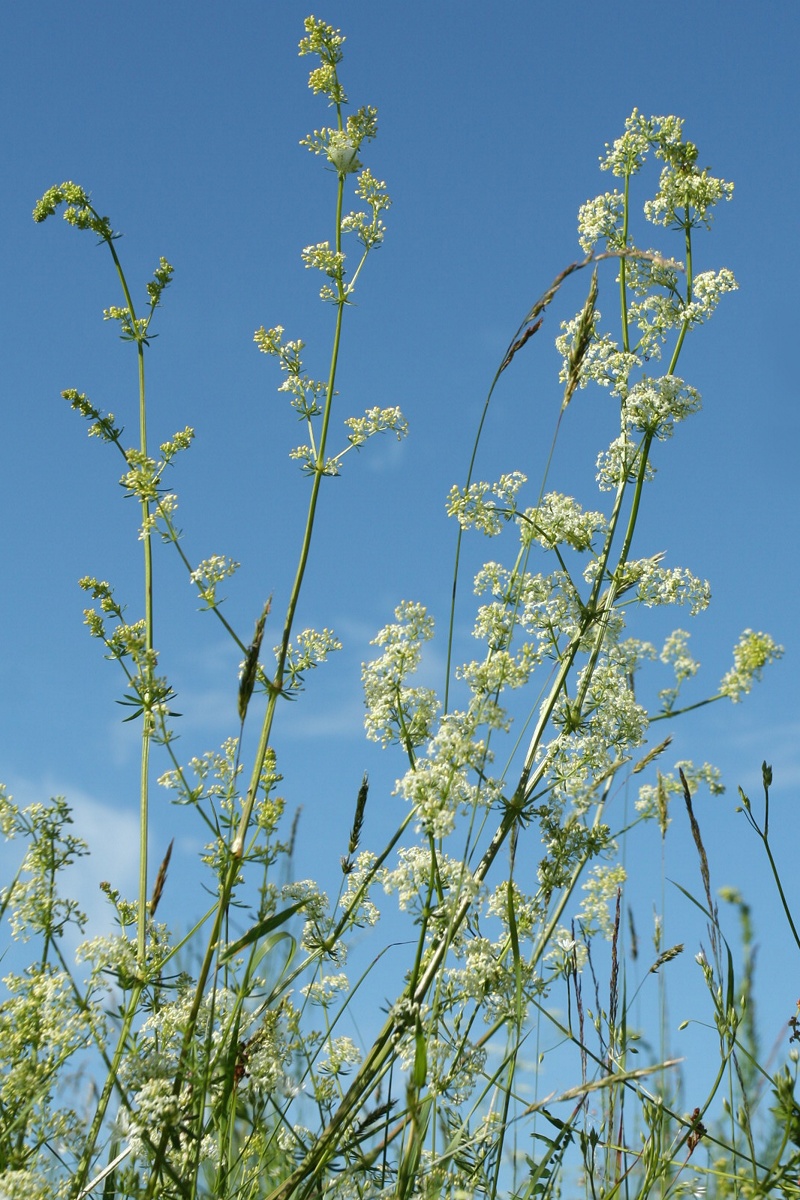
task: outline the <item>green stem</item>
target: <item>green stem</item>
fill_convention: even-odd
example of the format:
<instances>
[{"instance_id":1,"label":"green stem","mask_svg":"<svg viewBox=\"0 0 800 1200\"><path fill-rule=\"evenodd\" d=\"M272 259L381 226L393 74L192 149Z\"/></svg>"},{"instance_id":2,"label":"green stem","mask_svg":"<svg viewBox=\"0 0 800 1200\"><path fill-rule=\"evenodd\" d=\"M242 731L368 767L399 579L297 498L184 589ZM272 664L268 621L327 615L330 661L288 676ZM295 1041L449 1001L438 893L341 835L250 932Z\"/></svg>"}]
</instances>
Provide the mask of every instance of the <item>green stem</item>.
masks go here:
<instances>
[{"instance_id":1,"label":"green stem","mask_svg":"<svg viewBox=\"0 0 800 1200\"><path fill-rule=\"evenodd\" d=\"M688 207L685 211L684 229L685 233L686 267L686 303L691 303L693 288L693 273L691 227L691 219ZM685 320L682 325L668 369L668 375L674 374L685 337L688 331L688 324Z\"/></svg>"},{"instance_id":2,"label":"green stem","mask_svg":"<svg viewBox=\"0 0 800 1200\"><path fill-rule=\"evenodd\" d=\"M772 854L768 838L764 834L760 834L765 850L767 854L770 866L778 891L782 906L790 928L793 937L799 950L800 948L800 936L793 920L790 907L786 898L781 882L777 865Z\"/></svg>"},{"instance_id":3,"label":"green stem","mask_svg":"<svg viewBox=\"0 0 800 1200\"><path fill-rule=\"evenodd\" d=\"M345 301L341 300L338 305L327 393L315 470L297 569L287 608L275 675L270 688L269 697L244 808L233 846L234 859L241 857L268 748L277 701L283 689L285 666L297 607L308 561L316 514L319 492L324 471L325 452L332 407ZM341 211L342 182L340 182L337 214ZM233 870L233 879L238 871L237 861Z\"/></svg>"},{"instance_id":4,"label":"green stem","mask_svg":"<svg viewBox=\"0 0 800 1200\"><path fill-rule=\"evenodd\" d=\"M129 1047L129 1036L142 992L144 987L144 983L137 983L132 990L113 1056L109 1065L102 1091L97 1101L93 1120L85 1141L83 1153L73 1180L72 1196L80 1196L85 1185L97 1143L114 1087L118 1086L119 1070L125 1052Z\"/></svg>"},{"instance_id":5,"label":"green stem","mask_svg":"<svg viewBox=\"0 0 800 1200\"><path fill-rule=\"evenodd\" d=\"M212 928L197 979L192 1007L186 1023L173 1093L179 1095L182 1088L195 1029L214 961L218 952L222 928L245 854L247 836L269 746L278 699L283 693L285 669L295 616L309 557L321 483L324 473L326 447L334 396L344 310L347 300L340 282L338 303L326 396L314 474L308 506L305 527L296 572L287 607L274 677L269 687L268 699L242 813L231 848L231 854L221 884ZM160 1141L154 1161L146 1194L148 1198L154 1196L164 1161L168 1137L165 1131ZM337 250L341 248L341 219L345 177L339 176L336 206Z\"/></svg>"},{"instance_id":6,"label":"green stem","mask_svg":"<svg viewBox=\"0 0 800 1200\"><path fill-rule=\"evenodd\" d=\"M625 353L630 352L628 321L627 290L627 260L623 255L620 260L620 299L622 340ZM630 174L625 174L622 236L623 246L627 248L629 223L629 190Z\"/></svg>"},{"instance_id":7,"label":"green stem","mask_svg":"<svg viewBox=\"0 0 800 1200\"><path fill-rule=\"evenodd\" d=\"M715 695L693 703L678 709L672 709L655 714L649 717L650 724L660 720L669 719L686 714L709 704L715 703L720 700L726 698L724 693L717 693Z\"/></svg>"},{"instance_id":8,"label":"green stem","mask_svg":"<svg viewBox=\"0 0 800 1200\"><path fill-rule=\"evenodd\" d=\"M150 531L150 501L145 497L141 499L144 564L145 646L142 728L142 738L140 762L140 832L137 928L137 954L140 970L144 969L146 950L146 933L148 908L149 765L150 746L153 730L153 718L149 706L152 701L152 686L154 647L153 584L152 549ZM107 237L106 241L113 259L122 288L132 327L137 333L139 412L139 448L143 457L147 457L147 421L144 352L145 341L138 328L136 314L127 281L111 237Z\"/></svg>"}]
</instances>

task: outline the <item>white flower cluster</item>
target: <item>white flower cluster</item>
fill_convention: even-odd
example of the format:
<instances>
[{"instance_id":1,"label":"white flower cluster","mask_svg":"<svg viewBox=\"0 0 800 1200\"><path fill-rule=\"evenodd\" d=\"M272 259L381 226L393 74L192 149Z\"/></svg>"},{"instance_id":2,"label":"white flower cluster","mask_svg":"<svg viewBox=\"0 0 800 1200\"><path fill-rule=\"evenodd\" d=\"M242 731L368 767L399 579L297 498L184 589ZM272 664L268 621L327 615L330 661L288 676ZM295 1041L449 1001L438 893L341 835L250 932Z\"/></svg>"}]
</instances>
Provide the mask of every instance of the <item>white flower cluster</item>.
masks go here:
<instances>
[{"instance_id":1,"label":"white flower cluster","mask_svg":"<svg viewBox=\"0 0 800 1200\"><path fill-rule=\"evenodd\" d=\"M515 629L519 628L534 638L534 643L524 642L516 655L509 679L522 678L522 672L530 672L545 656L558 658L560 641L571 638L580 626L581 610L578 596L568 574L560 570L547 575L509 570L494 562L487 562L474 578L476 595L489 590L496 599L492 603L479 607L474 632L474 636L483 638L492 652L510 645Z\"/></svg>"},{"instance_id":2,"label":"white flower cluster","mask_svg":"<svg viewBox=\"0 0 800 1200\"><path fill-rule=\"evenodd\" d=\"M47 805L36 801L19 810L3 786L0 790L0 820L5 837L22 836L29 842L21 865L9 885L0 888L0 914L6 914L15 940L26 942L32 937L54 940L62 938L70 923L82 932L87 919L75 900L63 896L56 885L62 870L89 853L85 842L71 833L72 817L70 809L64 797L55 797Z\"/></svg>"},{"instance_id":3,"label":"white flower cluster","mask_svg":"<svg viewBox=\"0 0 800 1200\"><path fill-rule=\"evenodd\" d=\"M223 580L232 576L239 567L239 563L224 555L213 555L199 563L190 575L190 580L196 587L206 607L212 607L217 603L216 592L218 586Z\"/></svg>"},{"instance_id":4,"label":"white flower cluster","mask_svg":"<svg viewBox=\"0 0 800 1200\"><path fill-rule=\"evenodd\" d=\"M278 359L281 371L287 376L278 387L278 392L287 392L291 397L291 404L298 414L308 420L322 413L321 401L328 385L323 381L315 380L303 372L301 353L304 348L302 340L283 340L284 329L281 325L267 330L263 326L254 333L254 340L260 351Z\"/></svg>"},{"instance_id":5,"label":"white flower cluster","mask_svg":"<svg viewBox=\"0 0 800 1200\"><path fill-rule=\"evenodd\" d=\"M760 680L764 667L771 662L776 661L783 655L783 647L777 644L770 635L748 629L743 632L734 650L734 666L723 678L720 685L720 694L729 698L735 703L739 702L752 688L754 682Z\"/></svg>"},{"instance_id":6,"label":"white flower cluster","mask_svg":"<svg viewBox=\"0 0 800 1200\"><path fill-rule=\"evenodd\" d=\"M432 922L437 929L445 929L460 904L465 901L475 902L485 891L464 862L442 852L437 853L434 861L429 847L420 845L402 848L398 851L398 866L385 874L384 887L387 894L397 893L400 909L419 915L433 907ZM453 942L456 946L467 940L462 930Z\"/></svg>"},{"instance_id":7,"label":"white flower cluster","mask_svg":"<svg viewBox=\"0 0 800 1200\"><path fill-rule=\"evenodd\" d=\"M662 440L672 436L674 425L701 409L701 397L695 389L684 384L684 380L672 375L667 375L657 379L645 377L633 386L624 398L623 407L624 420L630 428Z\"/></svg>"},{"instance_id":8,"label":"white flower cluster","mask_svg":"<svg viewBox=\"0 0 800 1200\"><path fill-rule=\"evenodd\" d=\"M536 539L544 549L552 549L559 545L565 544L578 551L590 550L597 534L605 534L607 526L606 519L603 513L596 511L584 511L579 503L571 497L554 492L546 495L538 507L525 510L521 531L521 539L524 546Z\"/></svg>"},{"instance_id":9,"label":"white flower cluster","mask_svg":"<svg viewBox=\"0 0 800 1200\"><path fill-rule=\"evenodd\" d=\"M624 197L618 190L614 189L586 202L579 209L578 221L579 243L586 254L591 253L599 242L604 241L608 249L617 249L625 246L622 232L624 211Z\"/></svg>"},{"instance_id":10,"label":"white flower cluster","mask_svg":"<svg viewBox=\"0 0 800 1200\"><path fill-rule=\"evenodd\" d=\"M613 145L606 144L606 154L600 158L600 170L611 170L614 175L624 177L637 173L641 168L651 147L660 139L673 143L680 141L683 122L677 117L654 117L647 119L635 108L626 121L623 135L614 141Z\"/></svg>"},{"instance_id":11,"label":"white flower cluster","mask_svg":"<svg viewBox=\"0 0 800 1200\"><path fill-rule=\"evenodd\" d=\"M439 1036L430 1038L427 1047L427 1068L428 1072L427 1087L430 1095L444 1098L447 1105L457 1105L465 1103L473 1091L476 1083L480 1078L487 1059L486 1048L476 1046L461 1037L455 1045L448 1039Z\"/></svg>"},{"instance_id":12,"label":"white flower cluster","mask_svg":"<svg viewBox=\"0 0 800 1200\"><path fill-rule=\"evenodd\" d=\"M675 676L675 687L663 689L658 693L664 711L669 713L674 707L682 684L696 674L700 666L690 653L688 647L689 633L678 628L666 639L659 657L662 663L672 666Z\"/></svg>"},{"instance_id":13,"label":"white flower cluster","mask_svg":"<svg viewBox=\"0 0 800 1200\"><path fill-rule=\"evenodd\" d=\"M384 408L374 407L365 412L364 416L347 418L344 423L350 430L348 440L352 446L358 447L364 444L368 438L378 433L392 431L399 441L408 434L408 424L399 407Z\"/></svg>"},{"instance_id":14,"label":"white flower cluster","mask_svg":"<svg viewBox=\"0 0 800 1200\"><path fill-rule=\"evenodd\" d=\"M738 289L738 284L732 272L726 268L716 271L706 271L695 276L692 286L692 298L683 308L681 313L682 319L686 324L693 327L709 319L715 310L722 296Z\"/></svg>"},{"instance_id":15,"label":"white flower cluster","mask_svg":"<svg viewBox=\"0 0 800 1200\"><path fill-rule=\"evenodd\" d=\"M339 281L343 278L345 256L342 252L332 250L329 242L326 241L305 247L300 254L306 268L320 270L330 278Z\"/></svg>"},{"instance_id":16,"label":"white flower cluster","mask_svg":"<svg viewBox=\"0 0 800 1200\"><path fill-rule=\"evenodd\" d=\"M318 951L330 933L333 923L330 914L330 904L327 894L319 888L315 881L308 879L285 884L281 889L281 894L284 901L299 902L302 907L302 912L305 922L301 941L304 948L309 951ZM336 949L339 963L347 956L345 946L340 941Z\"/></svg>"},{"instance_id":17,"label":"white flower cluster","mask_svg":"<svg viewBox=\"0 0 800 1200\"><path fill-rule=\"evenodd\" d=\"M620 863L608 866L598 865L591 868L589 878L581 886L585 894L576 920L581 924L585 936L590 936L596 928L606 939L611 940L614 934L614 922L611 912L611 908L616 899L618 890L622 888L627 878L626 870Z\"/></svg>"},{"instance_id":18,"label":"white flower cluster","mask_svg":"<svg viewBox=\"0 0 800 1200\"><path fill-rule=\"evenodd\" d=\"M168 1076L159 1074L143 1082L137 1089L135 1095L135 1107L130 1112L128 1122L128 1138L132 1153L137 1157L147 1154L147 1149L153 1139L157 1140L163 1130L170 1128L177 1128L180 1124L180 1098L174 1094L172 1081Z\"/></svg>"},{"instance_id":19,"label":"white flower cluster","mask_svg":"<svg viewBox=\"0 0 800 1200\"><path fill-rule=\"evenodd\" d=\"M616 491L625 483L635 480L642 466L641 446L635 443L627 429L613 440L608 449L599 454L596 462L597 470L596 478L600 491ZM649 459L645 463L644 480L649 481L655 476L655 469Z\"/></svg>"},{"instance_id":20,"label":"white flower cluster","mask_svg":"<svg viewBox=\"0 0 800 1200\"><path fill-rule=\"evenodd\" d=\"M372 211L369 217L362 211L352 211L341 220L342 233L354 232L367 252L378 246L383 242L385 234L385 224L378 214L390 207L391 201L386 191L386 184L376 179L369 170L365 169L361 172L356 189L356 194L359 198L367 201ZM348 296L352 294L355 278L347 287Z\"/></svg>"},{"instance_id":21,"label":"white flower cluster","mask_svg":"<svg viewBox=\"0 0 800 1200\"><path fill-rule=\"evenodd\" d=\"M369 887L383 883L385 872L383 868L377 869L375 856L372 852L364 850L358 855L346 878L346 887L339 901L339 907L348 915L348 926L353 927L374 926L380 918L379 910L369 895Z\"/></svg>"},{"instance_id":22,"label":"white flower cluster","mask_svg":"<svg viewBox=\"0 0 800 1200\"><path fill-rule=\"evenodd\" d=\"M707 608L711 598L710 584L700 579L684 568L665 568L651 558L628 565L636 571L637 577L636 598L647 607L666 605L688 605L693 616Z\"/></svg>"},{"instance_id":23,"label":"white flower cluster","mask_svg":"<svg viewBox=\"0 0 800 1200\"><path fill-rule=\"evenodd\" d=\"M541 982L536 963L536 957L527 960L523 954L516 961L512 961L507 926L501 938L493 941L476 934L458 948L462 965L450 967L444 972L443 982L445 993L459 1010L468 1002L474 1003L486 1025L494 1025L519 1018L521 997L518 989L521 984L523 1011L527 1004L528 998L541 990Z\"/></svg>"},{"instance_id":24,"label":"white flower cluster","mask_svg":"<svg viewBox=\"0 0 800 1200\"><path fill-rule=\"evenodd\" d=\"M455 669L456 678L465 682L476 696L489 697L508 687L515 689L523 687L529 680L533 670L540 660L535 648L530 642L525 642L515 655L497 645L492 645L489 654L481 660L474 660ZM494 728L508 728L508 722L503 711L497 704L490 705L487 700L483 712L484 719ZM494 606L483 606L479 611L475 632L475 636L481 636L482 617L488 614L499 617L501 621L504 615L500 605Z\"/></svg>"},{"instance_id":25,"label":"white flower cluster","mask_svg":"<svg viewBox=\"0 0 800 1200\"><path fill-rule=\"evenodd\" d=\"M353 1066L360 1064L362 1056L361 1051L348 1036L328 1037L325 1043L327 1055L316 1062L313 1080L313 1091L316 1102L325 1106L332 1104L341 1094L341 1078L348 1074Z\"/></svg>"},{"instance_id":26,"label":"white flower cluster","mask_svg":"<svg viewBox=\"0 0 800 1200\"><path fill-rule=\"evenodd\" d=\"M693 795L700 786L706 787L712 796L720 796L726 791L721 781L721 771L710 763L704 763L696 767L691 761L685 760L676 764L675 772L658 773L657 784L641 784L635 807L642 817L649 820L658 820L664 833L670 822L669 809L672 799L683 794L683 784L677 773L680 767Z\"/></svg>"},{"instance_id":27,"label":"white flower cluster","mask_svg":"<svg viewBox=\"0 0 800 1200\"><path fill-rule=\"evenodd\" d=\"M88 1009L75 1006L72 982L66 973L35 963L24 975L7 974L2 981L5 991L4 1001L0 1009L0 1043L3 1053L3 1071L0 1077L0 1101L4 1114L10 1115L30 1108L46 1107L53 1090L53 1080L61 1066L77 1052L90 1044L93 1031Z\"/></svg>"},{"instance_id":28,"label":"white flower cluster","mask_svg":"<svg viewBox=\"0 0 800 1200\"><path fill-rule=\"evenodd\" d=\"M575 971L581 972L588 959L588 954L585 942L574 937L572 932L561 926L554 932L550 942L550 948L544 957L556 975L570 975Z\"/></svg>"},{"instance_id":29,"label":"white flower cluster","mask_svg":"<svg viewBox=\"0 0 800 1200\"><path fill-rule=\"evenodd\" d=\"M679 160L677 166L671 162L662 170L657 195L644 205L645 216L655 224L667 227L683 227L689 213L690 223L710 226L712 219L711 209L722 199L731 200L735 185L710 175L707 170L700 171L693 163L689 169Z\"/></svg>"},{"instance_id":30,"label":"white flower cluster","mask_svg":"<svg viewBox=\"0 0 800 1200\"><path fill-rule=\"evenodd\" d=\"M436 733L428 744L424 756L419 758L398 783L397 791L412 804L418 819L418 827L431 837L444 839L455 827L457 813L468 811L478 804L489 805L497 798L497 788L483 776L492 756L485 741L478 738L477 731L487 712L497 714L496 706L483 704L480 700L467 712L451 712L443 718Z\"/></svg>"},{"instance_id":31,"label":"white flower cluster","mask_svg":"<svg viewBox=\"0 0 800 1200\"><path fill-rule=\"evenodd\" d=\"M594 318L595 324L591 340L585 349L580 361L578 381L580 389L592 382L611 389L611 394L618 395L623 390L632 369L640 364L641 360L636 354L622 350L610 335L596 328L602 314L595 309ZM574 317L561 323L562 333L556 338L555 345L563 360L558 379L565 384L575 371L576 344L584 313L579 313Z\"/></svg>"},{"instance_id":32,"label":"white flower cluster","mask_svg":"<svg viewBox=\"0 0 800 1200\"><path fill-rule=\"evenodd\" d=\"M596 798L596 791L608 772L644 740L648 725L647 711L636 701L625 660L612 662L606 659L597 663L588 677L588 687L583 695L581 684L587 668L578 677L578 693L584 697L580 704L561 696L554 711L554 720L561 729L561 737L552 742L548 752L549 767L555 784L555 798L561 803L568 798L576 812L585 813Z\"/></svg>"},{"instance_id":33,"label":"white flower cluster","mask_svg":"<svg viewBox=\"0 0 800 1200\"><path fill-rule=\"evenodd\" d=\"M433 637L433 620L422 605L404 601L395 611L396 622L385 627L371 643L383 647L381 657L361 666L366 708L365 725L368 737L385 745L396 742L408 748L419 746L428 739L439 705L432 689L408 687L407 680L419 668L423 644Z\"/></svg>"},{"instance_id":34,"label":"white flower cluster","mask_svg":"<svg viewBox=\"0 0 800 1200\"><path fill-rule=\"evenodd\" d=\"M306 629L297 634L293 644L287 646L284 667L285 674L284 686L293 691L299 691L303 688L305 674L327 660L329 654L341 649L342 644L330 629L325 628L320 631L310 629ZM282 647L278 644L274 649L276 660L280 661Z\"/></svg>"},{"instance_id":35,"label":"white flower cluster","mask_svg":"<svg viewBox=\"0 0 800 1200\"><path fill-rule=\"evenodd\" d=\"M500 533L504 525L516 512L516 495L527 480L525 475L518 471L500 475L499 480L493 483L483 482L474 482L464 489L454 485L449 493L447 503L447 515L456 517L462 529L474 527L488 536L495 536Z\"/></svg>"},{"instance_id":36,"label":"white flower cluster","mask_svg":"<svg viewBox=\"0 0 800 1200\"><path fill-rule=\"evenodd\" d=\"M336 974L326 974L306 985L301 989L301 993L313 1004L327 1009L339 996L349 991L350 984L347 975L343 973Z\"/></svg>"}]
</instances>

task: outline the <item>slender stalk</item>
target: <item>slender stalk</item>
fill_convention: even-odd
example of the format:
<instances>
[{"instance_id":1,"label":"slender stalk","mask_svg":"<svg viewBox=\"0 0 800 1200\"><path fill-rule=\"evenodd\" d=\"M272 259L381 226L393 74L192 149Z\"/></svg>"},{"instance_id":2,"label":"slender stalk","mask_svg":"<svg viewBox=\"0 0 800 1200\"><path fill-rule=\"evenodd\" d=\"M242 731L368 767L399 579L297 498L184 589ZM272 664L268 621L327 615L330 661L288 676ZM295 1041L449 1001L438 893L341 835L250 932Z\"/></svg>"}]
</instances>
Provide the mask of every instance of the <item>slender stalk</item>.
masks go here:
<instances>
[{"instance_id":1,"label":"slender stalk","mask_svg":"<svg viewBox=\"0 0 800 1200\"><path fill-rule=\"evenodd\" d=\"M141 698L143 708L140 763L139 867L137 933L137 953L140 971L144 969L146 950L146 939L148 886L149 792L149 769L150 747L154 726L153 717L149 707L153 703L152 684L154 649L153 572L150 522L151 508L149 500L143 496L141 500L144 568L145 648L143 691ZM144 354L146 339L138 323L133 302L124 272L111 236L106 239L121 284L132 327L136 334L139 412L139 450L143 458L147 458L147 415Z\"/></svg>"},{"instance_id":2,"label":"slender stalk","mask_svg":"<svg viewBox=\"0 0 800 1200\"><path fill-rule=\"evenodd\" d=\"M243 853L245 840L267 753L278 696L282 693L286 663L295 617L309 556L321 483L324 473L326 447L334 396L344 310L346 303L344 296L340 296L337 309L326 396L315 469L298 563L287 607L275 674L270 687L268 703L256 752L246 799L236 836L233 843L234 871L229 876L231 889L238 870L238 861ZM338 183L336 214L337 251L341 250L341 217L344 187L344 179L340 175ZM224 901L226 908L230 895L229 889Z\"/></svg>"},{"instance_id":3,"label":"slender stalk","mask_svg":"<svg viewBox=\"0 0 800 1200\"><path fill-rule=\"evenodd\" d=\"M129 1048L129 1040L134 1020L144 988L144 982L138 982L132 989L125 1012L115 1048L100 1095L96 1101L96 1107L93 1119L86 1137L82 1156L72 1181L71 1196L80 1196L86 1183L98 1140L115 1086L118 1086L119 1072L125 1053Z\"/></svg>"},{"instance_id":4,"label":"slender stalk","mask_svg":"<svg viewBox=\"0 0 800 1200\"><path fill-rule=\"evenodd\" d=\"M769 837L769 788L772 776L771 769L764 764L762 771L764 775L763 785L765 796L765 803L763 827L757 822L753 814L751 802L740 787L739 791L743 804L743 810L749 822L762 844L766 853L774 881L777 888L782 907L796 945L800 948L800 934L793 919L790 906L787 900L781 880L780 873L772 852Z\"/></svg>"},{"instance_id":5,"label":"slender stalk","mask_svg":"<svg viewBox=\"0 0 800 1200\"><path fill-rule=\"evenodd\" d=\"M778 868L773 856L768 839L765 836L762 840L779 895L782 906L794 940L799 950L800 948L800 935L791 914L791 910L782 885Z\"/></svg>"},{"instance_id":6,"label":"slender stalk","mask_svg":"<svg viewBox=\"0 0 800 1200\"><path fill-rule=\"evenodd\" d=\"M619 279L621 319L621 330L623 350L628 354L630 350L628 315L627 274L627 262L625 256L622 256L620 262L620 274ZM623 245L628 248L630 206L629 208L630 172L625 173L624 184L623 222L621 234Z\"/></svg>"},{"instance_id":7,"label":"slender stalk","mask_svg":"<svg viewBox=\"0 0 800 1200\"><path fill-rule=\"evenodd\" d=\"M325 453L334 397L344 311L347 301L340 283L326 396L314 472L298 562L286 612L275 672L269 688L267 705L253 762L249 785L227 867L221 885L215 914L202 963L198 973L191 1010L186 1024L173 1092L178 1096L181 1091L198 1017L214 961L219 949L222 928L245 854L245 845L267 755L278 701L283 692L285 669L295 616L309 557L321 484L325 471ZM154 1196L168 1140L167 1130L160 1141L148 1184L147 1198ZM341 218L345 176L339 175L336 208L336 248L341 249Z\"/></svg>"}]
</instances>

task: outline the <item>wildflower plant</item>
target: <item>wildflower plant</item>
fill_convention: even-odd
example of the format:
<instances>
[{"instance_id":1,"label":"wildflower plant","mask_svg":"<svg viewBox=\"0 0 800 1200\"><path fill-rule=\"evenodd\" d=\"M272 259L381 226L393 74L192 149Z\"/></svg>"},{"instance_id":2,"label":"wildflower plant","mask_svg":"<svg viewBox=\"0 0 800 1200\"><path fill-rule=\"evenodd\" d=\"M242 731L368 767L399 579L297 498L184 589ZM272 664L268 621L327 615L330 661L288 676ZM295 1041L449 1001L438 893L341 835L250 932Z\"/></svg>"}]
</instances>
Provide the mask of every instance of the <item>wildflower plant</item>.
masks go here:
<instances>
[{"instance_id":1,"label":"wildflower plant","mask_svg":"<svg viewBox=\"0 0 800 1200\"><path fill-rule=\"evenodd\" d=\"M624 839L634 823L667 832L672 802L682 794L693 822L692 787L721 787L710 765L653 773L670 744L660 725L704 703L740 700L782 650L767 634L745 630L722 682L701 700L683 697L699 670L682 627L658 646L629 632L630 611L678 605L690 617L710 604L709 583L657 553L633 558L634 534L665 444L700 407L700 394L677 373L685 340L737 285L729 269L697 270L697 242L734 188L703 169L678 117L631 116L600 162L616 185L579 209L578 239L585 256L567 268L528 312L501 359L486 401L467 479L446 497L458 533L452 610L445 617L448 668L439 692L414 678L436 629L433 614L406 598L374 641L375 657L363 666L366 735L395 756L404 817L384 847L362 848L369 780L361 784L335 890L291 876L294 829L287 825L274 723L279 706L299 695L340 643L333 629L300 629L298 617L325 480L345 470L347 454L378 434L407 435L406 421L396 406L341 417L336 382L353 296L368 259L386 235L387 187L362 163L377 132L377 112L367 105L350 114L340 73L344 39L338 30L309 16L299 52L315 61L308 86L328 104L332 123L301 140L327 171L333 214L330 236L302 249L303 268L321 273L320 298L331 310L330 369L323 379L307 372L303 338L277 325L255 331L256 348L274 360L305 440L288 452L308 481L307 510L293 583L272 656L264 649L272 601L256 614L252 636L233 630L220 606L239 564L221 552L193 564L184 548L166 472L194 440L189 426L150 450L145 355L172 268L162 257L137 309L123 270L112 225L74 182L49 189L33 210L38 222L61 210L69 225L92 232L110 252L125 302L104 311L135 348L139 391L138 440L130 446L118 420L73 388L63 398L124 461L119 485L139 504L143 567L142 615L132 621L110 582L86 576L86 626L124 673L124 703L141 733L139 888L134 901L105 885L115 931L84 941L73 964L61 947L64 929L84 919L59 889L64 868L86 848L69 834L65 802L20 811L0 792L2 831L30 843L19 873L0 895L0 907L15 937L39 940L40 956L24 974L7 976L0 1014L0 1191L9 1196L237 1197L550 1195L569 1164L584 1170L588 1193L679 1194L690 1186L689 1158L706 1132L702 1120L724 1073L691 1117L678 1112L665 1057L637 1065L620 961ZM600 451L590 496L580 500L549 488L549 471L535 495L515 463L496 481L475 478L479 441L496 388L572 277L590 279L585 302L555 339L561 362L557 428L585 388L600 388L609 414L610 443ZM178 553L199 601L239 647L238 723L220 748L182 762L177 755L174 692L162 668L153 608L153 546L161 540ZM160 784L201 821L206 841L200 860L212 902L185 933L155 920L172 850L153 873L147 852L155 753ZM404 980L371 1044L359 1046L341 1022L372 984L347 973L351 938L378 925L386 895L411 931ZM698 831L704 910L712 928L711 956L701 958L725 1065L735 1068L741 1019ZM556 1097L532 1100L520 1081L544 1029L575 1050L576 1076ZM474 577L473 658L454 666L456 631L462 619L461 541L480 533L498 546ZM748 1126L752 1189L788 1179L796 1162L783 1139L765 1176ZM64 1080L74 1060L93 1082L91 1112L82 1119L67 1102ZM777 1108L797 1123L791 1072L774 1079ZM634 817L615 812L615 794L644 772ZM658 250L636 244L638 211L669 243ZM611 322L600 312L600 282L615 270ZM682 953L656 940L655 974ZM595 964L609 962L608 996L601 999ZM658 167L655 194L646 195L645 169ZM651 686L658 665L670 673L660 690Z\"/></svg>"}]
</instances>

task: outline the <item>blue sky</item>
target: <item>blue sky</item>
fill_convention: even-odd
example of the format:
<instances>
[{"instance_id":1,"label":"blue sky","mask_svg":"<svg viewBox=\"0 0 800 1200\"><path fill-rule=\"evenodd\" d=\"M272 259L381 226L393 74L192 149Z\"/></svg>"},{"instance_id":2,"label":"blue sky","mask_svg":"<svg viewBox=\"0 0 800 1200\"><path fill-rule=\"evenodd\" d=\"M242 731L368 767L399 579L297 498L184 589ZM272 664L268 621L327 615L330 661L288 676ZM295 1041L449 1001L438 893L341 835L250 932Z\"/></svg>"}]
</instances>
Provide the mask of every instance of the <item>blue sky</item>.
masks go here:
<instances>
[{"instance_id":1,"label":"blue sky","mask_svg":"<svg viewBox=\"0 0 800 1200\"><path fill-rule=\"evenodd\" d=\"M328 489L300 623L333 626L346 644L338 662L312 676L308 694L279 720L277 735L288 803L305 807L307 871L333 869L345 847L328 842L333 817L344 838L361 772L371 771L376 830L398 815L391 788L402 767L363 742L358 676L370 640L402 598L421 599L445 625L455 533L443 509L450 483L462 481L486 388L520 319L557 273L578 255L575 219L579 204L609 186L596 161L632 109L681 115L704 163L737 187L698 249L702 269L730 266L741 287L687 346L680 370L704 396L704 408L663 450L642 527L641 553L660 551L712 581L713 608L692 626L709 691L729 665L730 649L743 627L768 630L787 651L746 704L706 709L676 732L677 755L720 765L730 792L700 811L716 884L737 884L752 902L779 1016L796 998L788 944L753 841L734 812L737 783L756 797L762 758L775 766L773 829L789 845L796 830L800 727L796 690L798 562L796 303L798 156L797 48L800 14L795 2L562 3L329 3L314 12L347 34L343 78L352 103L378 106L380 133L365 160L393 195L386 244L368 263L346 333L340 387L348 413L400 404L412 428L407 443L373 442ZM21 803L63 792L74 804L96 855L86 879L118 875L133 892L138 747L115 702L122 683L83 629L79 576L110 578L135 614L139 601L138 515L116 486L118 462L89 439L59 392L76 386L135 431L135 363L101 310L120 301L108 254L57 220L35 227L30 210L47 186L72 178L125 235L118 248L138 295L162 254L176 267L149 358L152 442L191 423L198 441L172 474L190 558L225 552L244 564L228 591L227 617L247 636L268 593L281 615L293 569L307 486L285 455L299 438L272 365L251 344L255 328L280 324L307 342L311 369L326 369L330 317L299 257L300 247L330 236L334 184L297 140L327 122L325 106L306 89L309 62L296 56L304 5L143 0L135 9L91 0L77 7L45 1L5 8L0 51L5 180L0 202L4 232L2 470L6 581L0 597L2 705L0 773ZM233 726L238 656L197 608L177 563L166 549L158 557L157 644L178 692L185 756L213 748ZM579 281L502 380L478 472L522 469L538 489L559 402L552 339L585 298ZM593 501L591 465L602 444L594 398L582 392L570 408L550 484ZM189 870L198 838L179 824L186 814L157 797L153 855L177 835L179 869ZM680 833L667 873L695 889L695 866ZM613 269L601 277L601 298L613 309Z\"/></svg>"}]
</instances>

